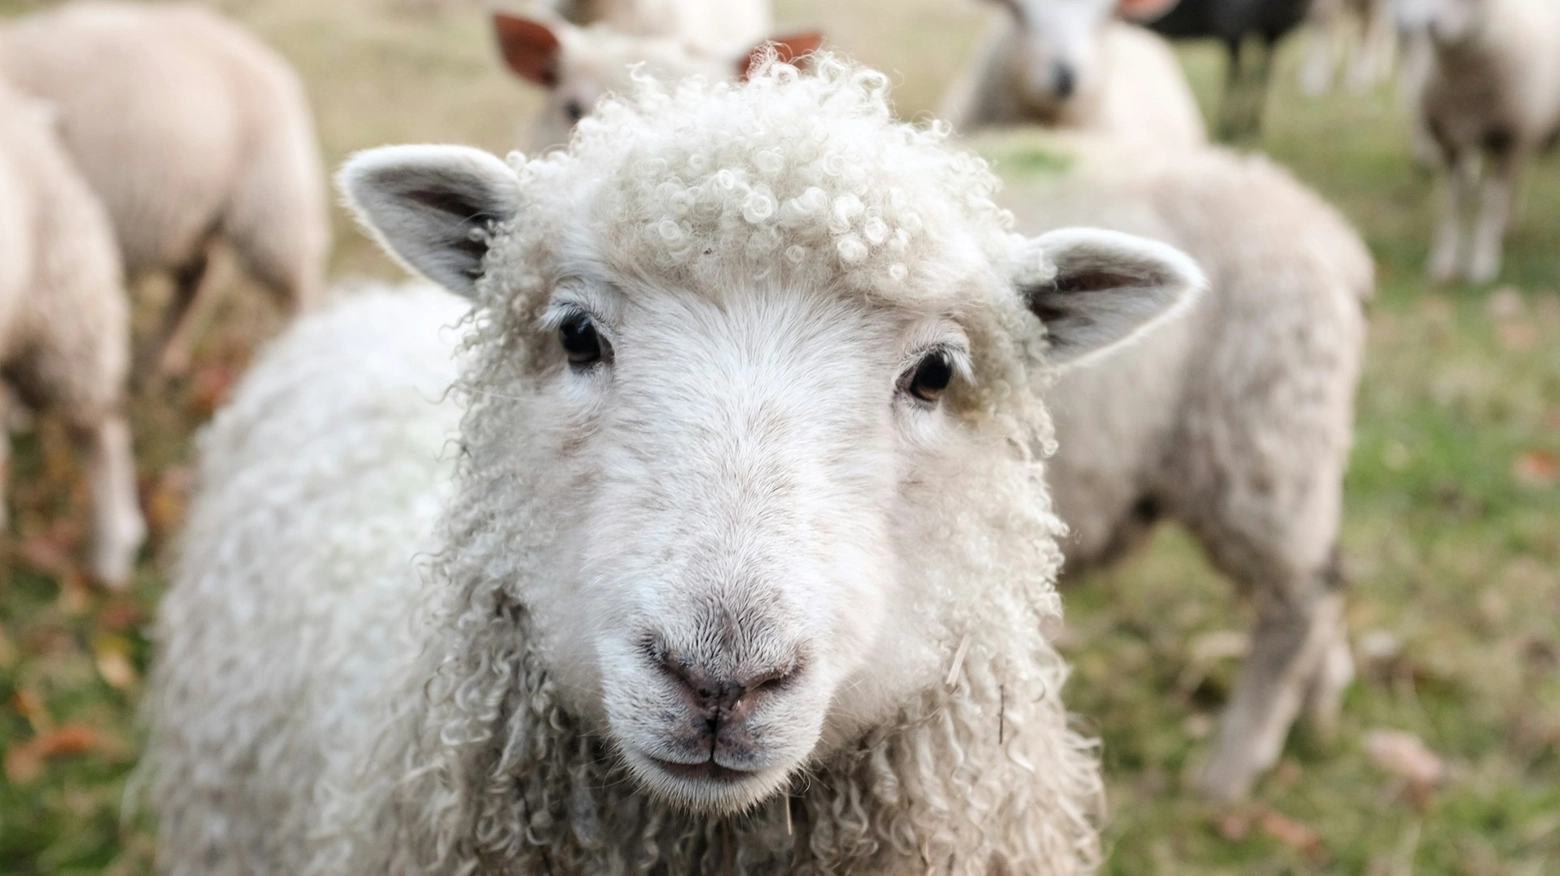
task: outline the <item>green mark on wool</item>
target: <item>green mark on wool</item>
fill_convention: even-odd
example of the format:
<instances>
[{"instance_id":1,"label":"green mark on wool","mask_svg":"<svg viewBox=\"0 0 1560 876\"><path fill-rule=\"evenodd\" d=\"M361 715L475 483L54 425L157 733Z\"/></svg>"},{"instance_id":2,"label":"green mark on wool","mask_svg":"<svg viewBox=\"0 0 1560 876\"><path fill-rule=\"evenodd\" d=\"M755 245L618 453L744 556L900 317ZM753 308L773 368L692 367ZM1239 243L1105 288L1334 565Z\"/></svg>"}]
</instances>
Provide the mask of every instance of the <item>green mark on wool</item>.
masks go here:
<instances>
[{"instance_id":1,"label":"green mark on wool","mask_svg":"<svg viewBox=\"0 0 1560 876\"><path fill-rule=\"evenodd\" d=\"M1009 150L993 150L984 154L996 172L1005 179L1025 179L1045 176L1058 177L1066 176L1077 162L1075 157L1059 151L1038 147L1029 147Z\"/></svg>"}]
</instances>

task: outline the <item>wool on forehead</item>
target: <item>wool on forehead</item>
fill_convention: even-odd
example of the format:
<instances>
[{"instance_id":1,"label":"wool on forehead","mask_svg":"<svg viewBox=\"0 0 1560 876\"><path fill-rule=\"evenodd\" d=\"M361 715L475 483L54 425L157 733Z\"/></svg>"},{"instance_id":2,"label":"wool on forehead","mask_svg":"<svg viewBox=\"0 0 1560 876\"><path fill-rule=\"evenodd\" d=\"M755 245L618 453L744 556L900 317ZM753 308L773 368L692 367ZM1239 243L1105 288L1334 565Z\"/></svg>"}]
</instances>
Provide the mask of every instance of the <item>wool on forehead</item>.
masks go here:
<instances>
[{"instance_id":1,"label":"wool on forehead","mask_svg":"<svg viewBox=\"0 0 1560 876\"><path fill-rule=\"evenodd\" d=\"M876 297L912 304L970 292L990 277L1011 251L1010 216L993 202L999 182L980 158L948 148L946 125L915 126L893 120L885 75L823 55L814 57L807 71L768 58L745 83L687 79L670 86L641 77L628 95L608 100L580 125L569 150L517 165L529 206L513 234L565 240L564 228L585 229L595 258L666 280L722 282L741 272L756 277L775 272L804 283L834 283Z\"/></svg>"}]
</instances>

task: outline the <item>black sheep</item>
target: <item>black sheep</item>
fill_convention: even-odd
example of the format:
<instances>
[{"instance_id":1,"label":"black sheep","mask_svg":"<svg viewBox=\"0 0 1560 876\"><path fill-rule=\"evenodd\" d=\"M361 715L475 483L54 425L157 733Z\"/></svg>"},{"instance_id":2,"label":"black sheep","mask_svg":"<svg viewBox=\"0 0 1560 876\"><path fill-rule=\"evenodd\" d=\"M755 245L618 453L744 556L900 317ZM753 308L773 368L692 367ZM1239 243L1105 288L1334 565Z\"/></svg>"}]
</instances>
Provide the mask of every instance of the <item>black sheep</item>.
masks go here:
<instances>
[{"instance_id":1,"label":"black sheep","mask_svg":"<svg viewBox=\"0 0 1560 876\"><path fill-rule=\"evenodd\" d=\"M1270 76L1274 51L1278 42L1306 18L1312 0L1179 0L1161 12L1167 4L1150 2L1122 3L1122 12L1135 22L1171 39L1217 38L1224 42L1229 56L1225 97L1220 110L1217 131L1221 139L1234 139L1254 135L1260 126L1262 110ZM1243 63L1243 44L1249 35L1257 35L1264 42L1255 64Z\"/></svg>"}]
</instances>

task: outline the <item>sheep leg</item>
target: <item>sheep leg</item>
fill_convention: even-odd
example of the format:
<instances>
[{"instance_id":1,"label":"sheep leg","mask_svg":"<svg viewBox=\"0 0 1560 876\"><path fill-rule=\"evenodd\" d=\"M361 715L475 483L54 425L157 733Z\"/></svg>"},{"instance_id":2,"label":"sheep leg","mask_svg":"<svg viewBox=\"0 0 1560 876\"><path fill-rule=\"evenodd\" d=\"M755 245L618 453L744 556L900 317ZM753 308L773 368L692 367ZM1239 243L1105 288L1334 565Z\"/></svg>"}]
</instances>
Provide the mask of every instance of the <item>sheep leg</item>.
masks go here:
<instances>
[{"instance_id":1,"label":"sheep leg","mask_svg":"<svg viewBox=\"0 0 1560 876\"><path fill-rule=\"evenodd\" d=\"M1360 50L1352 65L1350 73L1350 87L1357 92L1368 91L1382 81L1390 70L1395 50L1396 35L1391 16L1390 4L1386 2L1369 3L1369 8L1365 10L1361 24Z\"/></svg>"},{"instance_id":2,"label":"sheep leg","mask_svg":"<svg viewBox=\"0 0 1560 876\"><path fill-rule=\"evenodd\" d=\"M1347 661L1347 651L1338 651L1342 638L1342 594L1334 592L1318 592L1307 598L1291 598L1286 594L1271 593L1258 600L1258 618L1251 649L1238 678L1231 702L1224 715L1214 751L1201 776L1201 793L1213 799L1230 801L1244 798L1257 778L1277 762L1289 729L1309 699L1318 713L1336 714L1336 701L1352 673L1351 663L1336 664L1340 656Z\"/></svg>"},{"instance_id":3,"label":"sheep leg","mask_svg":"<svg viewBox=\"0 0 1560 876\"><path fill-rule=\"evenodd\" d=\"M1329 90L1336 62L1334 56L1336 45L1335 21L1339 12L1337 0L1317 0L1313 5L1306 28L1306 57L1301 69L1300 86L1302 93L1311 97L1321 96Z\"/></svg>"},{"instance_id":4,"label":"sheep leg","mask_svg":"<svg viewBox=\"0 0 1560 876\"><path fill-rule=\"evenodd\" d=\"M190 347L194 321L195 305L200 298L208 275L210 243L206 243L197 255L175 272L173 298L164 314L164 318L154 346L157 372L164 376L180 375L188 372L191 356Z\"/></svg>"},{"instance_id":5,"label":"sheep leg","mask_svg":"<svg viewBox=\"0 0 1560 876\"><path fill-rule=\"evenodd\" d=\"M1469 281L1476 284L1489 283L1496 279L1501 267L1503 242L1512 212L1515 182L1524 159L1518 148L1512 147L1493 154L1482 183L1479 213L1473 236L1472 251L1466 276Z\"/></svg>"},{"instance_id":6,"label":"sheep leg","mask_svg":"<svg viewBox=\"0 0 1560 876\"><path fill-rule=\"evenodd\" d=\"M1439 208L1438 230L1430 258L1428 273L1435 283L1448 283L1455 278L1461 257L1463 217L1467 211L1466 205L1477 185L1478 159L1474 154L1460 154L1443 148L1443 180Z\"/></svg>"},{"instance_id":7,"label":"sheep leg","mask_svg":"<svg viewBox=\"0 0 1560 876\"><path fill-rule=\"evenodd\" d=\"M0 387L0 537L8 528L8 516L6 498L9 481L10 439L9 423L11 396L7 387Z\"/></svg>"},{"instance_id":8,"label":"sheep leg","mask_svg":"<svg viewBox=\"0 0 1560 876\"><path fill-rule=\"evenodd\" d=\"M1227 67L1225 82L1225 91L1220 108L1218 128L1218 139L1227 142L1236 138L1239 133L1240 106L1243 100L1245 78L1242 74L1243 41L1239 36L1226 40Z\"/></svg>"},{"instance_id":9,"label":"sheep leg","mask_svg":"<svg viewBox=\"0 0 1560 876\"><path fill-rule=\"evenodd\" d=\"M76 429L76 438L86 457L86 469L93 503L94 531L90 568L96 579L112 589L124 589L130 582L137 554L147 532L137 499L136 475L129 428L122 414L114 414L104 417L94 426Z\"/></svg>"}]
</instances>

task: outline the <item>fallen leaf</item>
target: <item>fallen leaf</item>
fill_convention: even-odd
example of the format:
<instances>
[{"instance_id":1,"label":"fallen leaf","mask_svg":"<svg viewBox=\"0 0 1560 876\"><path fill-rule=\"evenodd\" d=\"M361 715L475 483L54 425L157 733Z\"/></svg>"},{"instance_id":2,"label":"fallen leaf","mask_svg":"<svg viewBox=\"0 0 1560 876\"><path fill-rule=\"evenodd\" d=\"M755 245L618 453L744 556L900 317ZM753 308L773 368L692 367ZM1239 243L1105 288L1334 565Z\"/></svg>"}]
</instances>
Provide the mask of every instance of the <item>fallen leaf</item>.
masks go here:
<instances>
[{"instance_id":1,"label":"fallen leaf","mask_svg":"<svg viewBox=\"0 0 1560 876\"><path fill-rule=\"evenodd\" d=\"M1326 857L1326 849L1320 837L1314 830L1302 823L1270 809L1263 812L1257 821L1265 832L1280 842L1303 854L1314 863L1322 863Z\"/></svg>"},{"instance_id":2,"label":"fallen leaf","mask_svg":"<svg viewBox=\"0 0 1560 876\"><path fill-rule=\"evenodd\" d=\"M1375 730L1366 735L1364 745L1368 757L1377 768L1406 779L1416 788L1427 790L1441 782L1446 777L1446 767L1444 761L1432 751L1415 735L1407 732L1394 730Z\"/></svg>"},{"instance_id":3,"label":"fallen leaf","mask_svg":"<svg viewBox=\"0 0 1560 876\"><path fill-rule=\"evenodd\" d=\"M121 691L127 691L136 687L139 677L129 658L130 644L121 636L104 634L96 637L94 641L94 649L95 663L100 674L109 685Z\"/></svg>"},{"instance_id":4,"label":"fallen leaf","mask_svg":"<svg viewBox=\"0 0 1560 876\"><path fill-rule=\"evenodd\" d=\"M35 691L24 688L16 692L11 701L12 707L23 717L28 721L36 733L46 730L52 723L48 715L41 697Z\"/></svg>"},{"instance_id":5,"label":"fallen leaf","mask_svg":"<svg viewBox=\"0 0 1560 876\"><path fill-rule=\"evenodd\" d=\"M14 746L7 751L4 761L4 771L8 780L16 785L28 784L40 776L45 761L51 758L86 752L96 747L99 742L98 734L90 728L82 725L67 724Z\"/></svg>"},{"instance_id":6,"label":"fallen leaf","mask_svg":"<svg viewBox=\"0 0 1560 876\"><path fill-rule=\"evenodd\" d=\"M222 403L227 397L238 375L238 370L224 363L217 362L200 365L191 379L191 398L196 411L202 416L209 417Z\"/></svg>"},{"instance_id":7,"label":"fallen leaf","mask_svg":"<svg viewBox=\"0 0 1560 876\"><path fill-rule=\"evenodd\" d=\"M1532 487L1547 487L1554 486L1560 476L1560 464L1553 453L1543 450L1531 450L1519 456L1513 464L1512 471L1513 477L1521 484Z\"/></svg>"},{"instance_id":8,"label":"fallen leaf","mask_svg":"<svg viewBox=\"0 0 1560 876\"><path fill-rule=\"evenodd\" d=\"M72 567L70 547L48 533L23 538L17 548L16 555L21 561L38 572L57 577L68 573Z\"/></svg>"},{"instance_id":9,"label":"fallen leaf","mask_svg":"<svg viewBox=\"0 0 1560 876\"><path fill-rule=\"evenodd\" d=\"M160 535L176 531L184 519L188 494L193 482L193 472L187 466L172 466L166 470L146 489L143 502L147 521L153 532Z\"/></svg>"}]
</instances>

